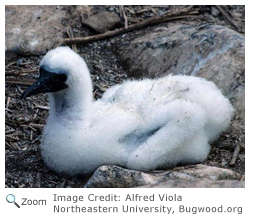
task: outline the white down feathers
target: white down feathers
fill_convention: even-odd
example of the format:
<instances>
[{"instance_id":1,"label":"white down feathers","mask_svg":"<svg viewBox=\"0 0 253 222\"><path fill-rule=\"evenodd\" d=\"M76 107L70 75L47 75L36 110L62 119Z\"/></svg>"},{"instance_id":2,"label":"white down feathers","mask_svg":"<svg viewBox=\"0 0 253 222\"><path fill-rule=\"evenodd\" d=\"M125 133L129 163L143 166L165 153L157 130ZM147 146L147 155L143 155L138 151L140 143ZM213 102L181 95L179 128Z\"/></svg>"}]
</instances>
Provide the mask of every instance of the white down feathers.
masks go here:
<instances>
[{"instance_id":1,"label":"white down feathers","mask_svg":"<svg viewBox=\"0 0 253 222\"><path fill-rule=\"evenodd\" d=\"M99 101L92 101L92 84L89 71L83 59L77 54L67 47L59 47L47 53L40 64L48 71L67 74L67 82L68 88L54 93L49 93L50 105L50 111L48 120L43 132L41 148L44 160L48 166L54 170L71 175L91 173L100 166L106 164L123 166L134 170L149 171L154 169L171 167L180 164L189 164L203 161L208 155L210 148L209 143L216 139L229 125L233 114L233 109L228 99L224 97L220 91L213 83L197 77L183 76L167 76L156 80L147 79L139 81L127 81L121 85L117 85L107 90Z\"/></svg>"}]
</instances>

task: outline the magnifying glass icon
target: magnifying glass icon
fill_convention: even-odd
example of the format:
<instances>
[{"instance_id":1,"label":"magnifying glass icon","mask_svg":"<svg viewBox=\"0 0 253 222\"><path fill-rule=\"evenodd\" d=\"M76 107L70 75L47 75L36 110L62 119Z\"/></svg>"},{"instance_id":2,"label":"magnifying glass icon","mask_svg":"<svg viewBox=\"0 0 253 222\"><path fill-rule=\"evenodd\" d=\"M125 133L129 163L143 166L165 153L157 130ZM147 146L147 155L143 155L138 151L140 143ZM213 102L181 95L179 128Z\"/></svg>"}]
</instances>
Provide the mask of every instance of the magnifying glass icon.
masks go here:
<instances>
[{"instance_id":1,"label":"magnifying glass icon","mask_svg":"<svg viewBox=\"0 0 253 222\"><path fill-rule=\"evenodd\" d=\"M14 203L19 209L20 207L15 201L15 196L12 194L8 194L6 198L7 202L10 203Z\"/></svg>"}]
</instances>

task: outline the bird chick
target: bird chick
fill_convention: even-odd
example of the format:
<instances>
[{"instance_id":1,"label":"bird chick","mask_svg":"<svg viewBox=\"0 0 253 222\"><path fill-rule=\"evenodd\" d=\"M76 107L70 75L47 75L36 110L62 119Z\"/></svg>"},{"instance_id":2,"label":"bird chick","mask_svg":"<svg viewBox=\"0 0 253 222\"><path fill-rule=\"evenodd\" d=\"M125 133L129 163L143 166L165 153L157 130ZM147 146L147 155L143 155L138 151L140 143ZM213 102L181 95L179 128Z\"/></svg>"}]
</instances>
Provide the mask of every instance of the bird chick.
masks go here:
<instances>
[{"instance_id":1,"label":"bird chick","mask_svg":"<svg viewBox=\"0 0 253 222\"><path fill-rule=\"evenodd\" d=\"M122 84L116 85L108 89L100 100L93 101L92 94L92 83L89 71L85 62L79 55L67 47L59 47L48 52L40 63L40 78L22 94L22 99L41 93L48 93L50 110L48 119L42 136L41 149L42 156L46 164L55 171L71 175L91 173L103 164L117 165L131 169L143 171L149 171L155 169L162 169L175 166L179 164L191 164L203 161L207 156L210 150L210 142L214 141L229 126L233 113L233 108L229 101L213 83L202 78L182 75L173 76L169 75L158 79L146 79L139 81L127 81Z\"/></svg>"}]
</instances>

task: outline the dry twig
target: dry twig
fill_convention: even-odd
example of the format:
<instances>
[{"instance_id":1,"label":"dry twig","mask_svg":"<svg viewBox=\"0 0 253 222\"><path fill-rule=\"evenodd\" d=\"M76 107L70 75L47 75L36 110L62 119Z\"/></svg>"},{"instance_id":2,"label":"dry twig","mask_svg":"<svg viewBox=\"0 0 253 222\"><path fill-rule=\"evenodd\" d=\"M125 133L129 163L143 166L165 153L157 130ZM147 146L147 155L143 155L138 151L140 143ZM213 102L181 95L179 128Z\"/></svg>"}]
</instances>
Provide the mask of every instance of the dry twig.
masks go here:
<instances>
[{"instance_id":1,"label":"dry twig","mask_svg":"<svg viewBox=\"0 0 253 222\"><path fill-rule=\"evenodd\" d=\"M50 110L50 107L46 106L42 106L37 104L33 104L36 106L33 108L37 109L35 108L45 110Z\"/></svg>"},{"instance_id":2,"label":"dry twig","mask_svg":"<svg viewBox=\"0 0 253 222\"><path fill-rule=\"evenodd\" d=\"M150 10L150 8L146 8L142 9L136 12L136 14L141 14L145 12Z\"/></svg>"},{"instance_id":3,"label":"dry twig","mask_svg":"<svg viewBox=\"0 0 253 222\"><path fill-rule=\"evenodd\" d=\"M7 109L8 109L11 99L10 97L7 97L6 108Z\"/></svg>"},{"instance_id":4,"label":"dry twig","mask_svg":"<svg viewBox=\"0 0 253 222\"><path fill-rule=\"evenodd\" d=\"M67 184L67 178L64 178L64 180L61 186L61 188L65 188Z\"/></svg>"},{"instance_id":5,"label":"dry twig","mask_svg":"<svg viewBox=\"0 0 253 222\"><path fill-rule=\"evenodd\" d=\"M240 29L230 17L227 13L220 5L216 5L216 7L228 21L238 30L236 31L240 31Z\"/></svg>"},{"instance_id":6,"label":"dry twig","mask_svg":"<svg viewBox=\"0 0 253 222\"><path fill-rule=\"evenodd\" d=\"M120 5L119 8L120 11L123 16L125 23L125 29L129 28L128 27L128 21L127 17L125 13L125 10L123 5Z\"/></svg>"},{"instance_id":7,"label":"dry twig","mask_svg":"<svg viewBox=\"0 0 253 222\"><path fill-rule=\"evenodd\" d=\"M5 135L5 140L8 141L19 141L20 139L16 137L14 137L11 135Z\"/></svg>"},{"instance_id":8,"label":"dry twig","mask_svg":"<svg viewBox=\"0 0 253 222\"><path fill-rule=\"evenodd\" d=\"M44 126L45 125L39 124L30 123L29 126L36 128L41 130Z\"/></svg>"},{"instance_id":9,"label":"dry twig","mask_svg":"<svg viewBox=\"0 0 253 222\"><path fill-rule=\"evenodd\" d=\"M75 37L74 36L73 31L71 27L68 27L67 30L68 37L71 39ZM77 51L77 49L75 44L72 44L72 48L76 53Z\"/></svg>"},{"instance_id":10,"label":"dry twig","mask_svg":"<svg viewBox=\"0 0 253 222\"><path fill-rule=\"evenodd\" d=\"M240 144L237 144L236 148L235 149L231 160L229 165L232 166L230 165L234 165L239 154L241 148Z\"/></svg>"},{"instance_id":11,"label":"dry twig","mask_svg":"<svg viewBox=\"0 0 253 222\"><path fill-rule=\"evenodd\" d=\"M18 76L29 73L38 73L38 68L37 68L33 70L11 70L5 71L5 76Z\"/></svg>"},{"instance_id":12,"label":"dry twig","mask_svg":"<svg viewBox=\"0 0 253 222\"><path fill-rule=\"evenodd\" d=\"M39 171L36 176L36 180L35 187L40 188L41 186L41 174Z\"/></svg>"},{"instance_id":13,"label":"dry twig","mask_svg":"<svg viewBox=\"0 0 253 222\"><path fill-rule=\"evenodd\" d=\"M8 83L17 84L29 86L33 84L35 81L36 80L25 80L11 79L5 79L5 82Z\"/></svg>"},{"instance_id":14,"label":"dry twig","mask_svg":"<svg viewBox=\"0 0 253 222\"><path fill-rule=\"evenodd\" d=\"M125 9L133 15L135 15L135 11L127 7Z\"/></svg>"}]
</instances>

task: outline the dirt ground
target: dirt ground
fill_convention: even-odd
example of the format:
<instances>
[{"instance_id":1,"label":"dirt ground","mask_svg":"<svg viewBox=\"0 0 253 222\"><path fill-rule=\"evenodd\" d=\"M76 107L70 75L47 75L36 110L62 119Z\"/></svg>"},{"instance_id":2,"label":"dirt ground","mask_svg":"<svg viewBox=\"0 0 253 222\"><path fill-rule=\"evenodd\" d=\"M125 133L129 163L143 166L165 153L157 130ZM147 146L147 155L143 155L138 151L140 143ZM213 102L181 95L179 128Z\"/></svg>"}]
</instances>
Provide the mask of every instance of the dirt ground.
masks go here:
<instances>
[{"instance_id":1,"label":"dirt ground","mask_svg":"<svg viewBox=\"0 0 253 222\"><path fill-rule=\"evenodd\" d=\"M55 173L46 166L41 158L39 145L42 130L48 115L48 102L45 95L39 95L31 97L25 100L20 100L20 95L38 76L38 65L41 57L27 56L19 55L18 57L6 63L5 105L5 170L6 174L5 187L21 188L26 187L83 187L86 183L89 177L74 176L76 177L69 177ZM78 52L86 61L89 67L92 77L94 90L94 98L98 100L107 88L123 81L128 78L127 73L121 66L113 51L114 45L122 41L126 42L144 34L159 26L163 26L163 23L158 25L137 30L108 39L101 41L89 43L81 46L77 46ZM212 149L207 159L203 164L231 169L243 175L245 172L245 148L244 144L245 138L245 133L244 126L237 121L233 121L234 127L225 132L216 143L212 145ZM198 6L200 13L196 18L189 18L202 22L207 22L227 26L243 33L244 33L244 22L245 10L244 6L227 6L223 7L230 17L237 25L236 27L221 13L214 7L206 6ZM146 19L177 6L159 6L155 7L139 6L127 6L130 10L127 16L136 18L140 20ZM97 13L103 11L112 11L119 13L118 6L90 6L92 13ZM72 28L76 31L74 36L81 36L84 32L80 27L73 24ZM240 152L236 159L235 163L231 165L231 161L233 157L234 151L240 145ZM144 12L132 16L130 11L139 12L142 10ZM122 25L125 23L122 17Z\"/></svg>"}]
</instances>

